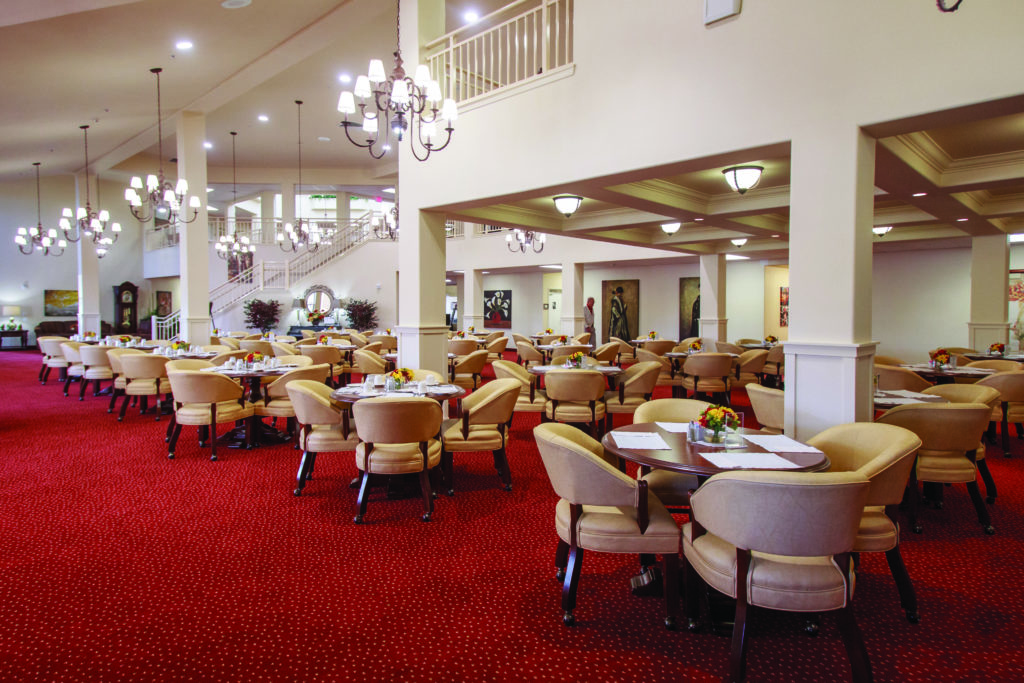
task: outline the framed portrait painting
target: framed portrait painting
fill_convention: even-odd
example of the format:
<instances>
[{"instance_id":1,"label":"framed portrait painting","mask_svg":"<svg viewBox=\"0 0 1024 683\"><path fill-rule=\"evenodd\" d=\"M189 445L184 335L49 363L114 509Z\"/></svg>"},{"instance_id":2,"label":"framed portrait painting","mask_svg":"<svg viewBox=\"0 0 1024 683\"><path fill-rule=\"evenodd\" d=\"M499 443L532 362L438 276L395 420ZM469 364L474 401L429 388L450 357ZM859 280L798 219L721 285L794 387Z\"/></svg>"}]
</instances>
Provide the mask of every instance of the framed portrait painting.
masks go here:
<instances>
[{"instance_id":1,"label":"framed portrait painting","mask_svg":"<svg viewBox=\"0 0 1024 683\"><path fill-rule=\"evenodd\" d=\"M632 280L602 280L603 342L608 342L612 336L628 341L639 336L639 279Z\"/></svg>"},{"instance_id":2,"label":"framed portrait painting","mask_svg":"<svg viewBox=\"0 0 1024 683\"><path fill-rule=\"evenodd\" d=\"M682 340L687 338L700 336L699 322L700 314L700 277L684 277L679 279L679 335L678 339Z\"/></svg>"}]
</instances>

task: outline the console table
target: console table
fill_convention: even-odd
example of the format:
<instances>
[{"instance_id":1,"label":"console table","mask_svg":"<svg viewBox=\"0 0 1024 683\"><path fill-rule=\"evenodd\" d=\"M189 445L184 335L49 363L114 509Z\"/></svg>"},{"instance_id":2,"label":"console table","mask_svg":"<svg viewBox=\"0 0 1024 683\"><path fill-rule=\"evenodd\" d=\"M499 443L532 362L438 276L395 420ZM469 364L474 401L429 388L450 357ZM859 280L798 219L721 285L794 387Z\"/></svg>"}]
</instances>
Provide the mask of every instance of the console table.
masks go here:
<instances>
[{"instance_id":1,"label":"console table","mask_svg":"<svg viewBox=\"0 0 1024 683\"><path fill-rule=\"evenodd\" d=\"M22 349L28 349L28 332L27 328L22 330L0 330L0 350L17 348ZM4 340L8 338L16 338L20 340L20 346L16 347L12 345L4 346Z\"/></svg>"}]
</instances>

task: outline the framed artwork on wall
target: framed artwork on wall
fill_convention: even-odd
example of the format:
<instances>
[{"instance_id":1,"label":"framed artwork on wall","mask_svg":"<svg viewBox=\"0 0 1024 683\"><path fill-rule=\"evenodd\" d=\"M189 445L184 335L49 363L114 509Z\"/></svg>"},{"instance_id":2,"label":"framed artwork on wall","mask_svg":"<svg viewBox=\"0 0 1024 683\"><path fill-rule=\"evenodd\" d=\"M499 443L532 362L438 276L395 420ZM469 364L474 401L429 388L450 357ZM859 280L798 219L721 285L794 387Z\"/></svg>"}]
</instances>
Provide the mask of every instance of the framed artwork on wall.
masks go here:
<instances>
[{"instance_id":1,"label":"framed artwork on wall","mask_svg":"<svg viewBox=\"0 0 1024 683\"><path fill-rule=\"evenodd\" d=\"M700 312L700 277L685 277L679 279L679 334L678 339L682 340L687 338L700 336L699 324Z\"/></svg>"},{"instance_id":2,"label":"framed artwork on wall","mask_svg":"<svg viewBox=\"0 0 1024 683\"><path fill-rule=\"evenodd\" d=\"M250 251L245 253L232 254L228 257L227 261L228 279L230 280L249 270L253 267L253 255ZM245 282L251 282L251 271Z\"/></svg>"},{"instance_id":3,"label":"framed artwork on wall","mask_svg":"<svg viewBox=\"0 0 1024 683\"><path fill-rule=\"evenodd\" d=\"M157 316L164 317L169 316L173 309L172 292L168 291L156 291Z\"/></svg>"},{"instance_id":4,"label":"framed artwork on wall","mask_svg":"<svg viewBox=\"0 0 1024 683\"><path fill-rule=\"evenodd\" d=\"M612 336L628 341L636 337L639 333L639 280L602 280L602 307L604 324L603 335L603 342L608 342Z\"/></svg>"},{"instance_id":5,"label":"framed artwork on wall","mask_svg":"<svg viewBox=\"0 0 1024 683\"><path fill-rule=\"evenodd\" d=\"M511 304L512 290L484 290L484 312L485 316L484 327L491 328L506 329L511 328Z\"/></svg>"},{"instance_id":6,"label":"framed artwork on wall","mask_svg":"<svg viewBox=\"0 0 1024 683\"><path fill-rule=\"evenodd\" d=\"M789 287L787 286L780 287L779 322L780 327L788 327L789 313Z\"/></svg>"},{"instance_id":7,"label":"framed artwork on wall","mask_svg":"<svg viewBox=\"0 0 1024 683\"><path fill-rule=\"evenodd\" d=\"M53 317L64 317L77 316L78 312L78 290L44 290L44 316Z\"/></svg>"},{"instance_id":8,"label":"framed artwork on wall","mask_svg":"<svg viewBox=\"0 0 1024 683\"><path fill-rule=\"evenodd\" d=\"M1008 316L1015 321L1011 326L1010 332L1020 343L1024 342L1024 269L1011 269L1008 276L1008 301L1009 307Z\"/></svg>"}]
</instances>

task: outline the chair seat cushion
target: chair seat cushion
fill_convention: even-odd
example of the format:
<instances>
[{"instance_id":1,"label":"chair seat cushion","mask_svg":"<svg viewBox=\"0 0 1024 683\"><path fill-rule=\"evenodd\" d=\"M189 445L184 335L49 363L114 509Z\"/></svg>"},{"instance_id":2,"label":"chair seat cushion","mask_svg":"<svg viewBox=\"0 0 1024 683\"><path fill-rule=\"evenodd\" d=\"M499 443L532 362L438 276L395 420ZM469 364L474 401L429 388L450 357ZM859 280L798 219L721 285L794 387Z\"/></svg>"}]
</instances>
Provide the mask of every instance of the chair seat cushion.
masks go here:
<instances>
[{"instance_id":1,"label":"chair seat cushion","mask_svg":"<svg viewBox=\"0 0 1024 683\"><path fill-rule=\"evenodd\" d=\"M299 447L314 453L325 452L354 451L359 442L354 425L350 429L347 440L344 436L341 424L337 425L313 425L308 437L305 436L305 430L300 430Z\"/></svg>"},{"instance_id":2,"label":"chair seat cushion","mask_svg":"<svg viewBox=\"0 0 1024 683\"><path fill-rule=\"evenodd\" d=\"M932 452L922 449L918 452L917 475L919 481L950 483L960 483L976 481L977 467L962 454L952 454L940 452Z\"/></svg>"},{"instance_id":3,"label":"chair seat cushion","mask_svg":"<svg viewBox=\"0 0 1024 683\"><path fill-rule=\"evenodd\" d=\"M271 399L267 404L262 400L254 402L254 411L256 415L264 416L283 417L295 417L294 407L290 399L286 398Z\"/></svg>"},{"instance_id":4,"label":"chair seat cushion","mask_svg":"<svg viewBox=\"0 0 1024 683\"><path fill-rule=\"evenodd\" d=\"M48 358L44 361L46 365L51 368L67 368L70 364L66 359L62 358Z\"/></svg>"},{"instance_id":5,"label":"chair seat cushion","mask_svg":"<svg viewBox=\"0 0 1024 683\"><path fill-rule=\"evenodd\" d=\"M111 380L114 376L110 366L93 366L85 370L84 377L88 380Z\"/></svg>"},{"instance_id":6,"label":"chair seat cushion","mask_svg":"<svg viewBox=\"0 0 1024 683\"><path fill-rule=\"evenodd\" d=\"M606 412L614 414L634 413L639 406L647 402L647 399L642 395L625 395L621 404L618 392L614 391L607 391L604 398L606 408Z\"/></svg>"},{"instance_id":7,"label":"chair seat cushion","mask_svg":"<svg viewBox=\"0 0 1024 683\"><path fill-rule=\"evenodd\" d=\"M184 404L175 410L176 420L181 425L205 425L210 424L211 420L210 404L204 403L195 403L191 404ZM231 422L252 416L254 411L253 403L245 402L244 406L235 401L225 401L217 403L217 423Z\"/></svg>"},{"instance_id":8,"label":"chair seat cushion","mask_svg":"<svg viewBox=\"0 0 1024 683\"><path fill-rule=\"evenodd\" d=\"M467 439L463 436L461 422L456 422L442 436L444 450L453 451L493 451L503 447L503 439L496 425L470 425Z\"/></svg>"},{"instance_id":9,"label":"chair seat cushion","mask_svg":"<svg viewBox=\"0 0 1024 683\"><path fill-rule=\"evenodd\" d=\"M113 387L117 390L124 391L126 387L126 378L122 375L117 375L114 379Z\"/></svg>"},{"instance_id":10,"label":"chair seat cushion","mask_svg":"<svg viewBox=\"0 0 1024 683\"><path fill-rule=\"evenodd\" d=\"M460 374L455 375L451 380L451 383L463 388L470 389L474 389L483 381L477 379L471 374Z\"/></svg>"},{"instance_id":11,"label":"chair seat cushion","mask_svg":"<svg viewBox=\"0 0 1024 683\"><path fill-rule=\"evenodd\" d=\"M728 390L728 385L722 378L710 378L708 377L696 378L692 376L685 376L681 381L681 386L688 391L695 391L703 393L722 393Z\"/></svg>"},{"instance_id":12,"label":"chair seat cushion","mask_svg":"<svg viewBox=\"0 0 1024 683\"><path fill-rule=\"evenodd\" d=\"M620 507L584 505L578 525L578 547L599 552L626 553L679 554L679 527L659 500L653 496L648 496L649 526L645 533L641 534L636 521L636 510L632 507ZM570 503L562 498L556 506L556 527L559 537L566 543L570 542L569 526L571 518Z\"/></svg>"},{"instance_id":13,"label":"chair seat cushion","mask_svg":"<svg viewBox=\"0 0 1024 683\"><path fill-rule=\"evenodd\" d=\"M642 477L648 484L649 491L657 496L665 506L672 508L689 507L689 492L698 488L699 482L696 476L657 469L653 470Z\"/></svg>"},{"instance_id":14,"label":"chair seat cushion","mask_svg":"<svg viewBox=\"0 0 1024 683\"><path fill-rule=\"evenodd\" d=\"M548 418L556 421L571 422L590 422L593 418L589 403L566 401L557 403L557 409L554 401L549 401L545 406L545 413ZM596 419L603 418L606 413L604 401L598 401L595 406L595 413Z\"/></svg>"},{"instance_id":15,"label":"chair seat cushion","mask_svg":"<svg viewBox=\"0 0 1024 683\"><path fill-rule=\"evenodd\" d=\"M540 391L536 391L533 402L531 402L528 393L519 395L514 410L516 412L544 412L547 401L547 397Z\"/></svg>"},{"instance_id":16,"label":"chair seat cushion","mask_svg":"<svg viewBox=\"0 0 1024 683\"><path fill-rule=\"evenodd\" d=\"M171 388L169 380L165 377L159 379L159 388L156 378L140 379L132 379L124 388L126 394L131 396L142 395L151 395L171 393Z\"/></svg>"},{"instance_id":17,"label":"chair seat cushion","mask_svg":"<svg viewBox=\"0 0 1024 683\"><path fill-rule=\"evenodd\" d=\"M830 557L791 557L753 552L750 571L746 579L749 604L767 608L798 612L828 611L843 608L846 603L846 590L843 574ZM692 525L688 523L683 526L683 549L685 557L701 577L716 590L735 598L736 547L708 532L692 543Z\"/></svg>"},{"instance_id":18,"label":"chair seat cushion","mask_svg":"<svg viewBox=\"0 0 1024 683\"><path fill-rule=\"evenodd\" d=\"M81 377L85 372L85 368L82 364L78 363L74 363L67 366L67 375L73 377Z\"/></svg>"},{"instance_id":19,"label":"chair seat cushion","mask_svg":"<svg viewBox=\"0 0 1024 683\"><path fill-rule=\"evenodd\" d=\"M857 552L885 552L895 547L898 543L898 531L896 526L890 518L886 515L884 506L868 506L862 516L853 550Z\"/></svg>"},{"instance_id":20,"label":"chair seat cushion","mask_svg":"<svg viewBox=\"0 0 1024 683\"><path fill-rule=\"evenodd\" d=\"M367 468L365 455L366 443L359 443L355 449L356 455L355 459L357 468L362 471L379 474L393 474L414 473L422 471L423 467L422 454L418 443L398 444L375 444L369 459L369 468ZM441 443L435 439L431 439L428 443L428 469L435 467L440 462L441 450Z\"/></svg>"}]
</instances>

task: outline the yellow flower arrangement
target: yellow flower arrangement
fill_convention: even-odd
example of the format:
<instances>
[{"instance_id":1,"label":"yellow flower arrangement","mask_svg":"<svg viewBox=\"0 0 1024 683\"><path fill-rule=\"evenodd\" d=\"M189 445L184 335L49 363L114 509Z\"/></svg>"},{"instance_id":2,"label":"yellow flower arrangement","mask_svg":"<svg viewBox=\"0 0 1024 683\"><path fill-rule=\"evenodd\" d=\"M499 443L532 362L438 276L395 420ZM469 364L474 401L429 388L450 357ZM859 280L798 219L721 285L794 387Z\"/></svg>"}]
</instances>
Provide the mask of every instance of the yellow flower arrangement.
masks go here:
<instances>
[{"instance_id":1,"label":"yellow flower arrangement","mask_svg":"<svg viewBox=\"0 0 1024 683\"><path fill-rule=\"evenodd\" d=\"M314 325L318 325L323 322L326 316L325 312L319 311L311 311L307 313L307 319L310 324Z\"/></svg>"},{"instance_id":2,"label":"yellow flower arrangement","mask_svg":"<svg viewBox=\"0 0 1024 683\"><path fill-rule=\"evenodd\" d=\"M94 338L96 337L96 333L91 331L89 331L84 333L85 338Z\"/></svg>"},{"instance_id":3,"label":"yellow flower arrangement","mask_svg":"<svg viewBox=\"0 0 1024 683\"><path fill-rule=\"evenodd\" d=\"M544 334L552 334L553 332L554 331L550 328L547 328L544 330Z\"/></svg>"},{"instance_id":4,"label":"yellow flower arrangement","mask_svg":"<svg viewBox=\"0 0 1024 683\"><path fill-rule=\"evenodd\" d=\"M460 339L462 339L466 336L464 331L459 330L455 332L455 336Z\"/></svg>"},{"instance_id":5,"label":"yellow flower arrangement","mask_svg":"<svg viewBox=\"0 0 1024 683\"><path fill-rule=\"evenodd\" d=\"M657 332L653 330L648 333L648 338L653 340L657 338Z\"/></svg>"},{"instance_id":6,"label":"yellow flower arrangement","mask_svg":"<svg viewBox=\"0 0 1024 683\"><path fill-rule=\"evenodd\" d=\"M475 326L469 326L468 328L468 332L472 334L473 333L475 332Z\"/></svg>"},{"instance_id":7,"label":"yellow flower arrangement","mask_svg":"<svg viewBox=\"0 0 1024 683\"><path fill-rule=\"evenodd\" d=\"M264 355L259 352L252 352L245 357L245 361L248 363L262 362L264 359Z\"/></svg>"},{"instance_id":8,"label":"yellow flower arrangement","mask_svg":"<svg viewBox=\"0 0 1024 683\"><path fill-rule=\"evenodd\" d=\"M565 335L560 335L557 340L559 344L566 344L567 342L567 336Z\"/></svg>"},{"instance_id":9,"label":"yellow flower arrangement","mask_svg":"<svg viewBox=\"0 0 1024 683\"><path fill-rule=\"evenodd\" d=\"M581 367L584 361L585 356L583 352L577 351L568 356L566 362L567 366L576 367Z\"/></svg>"},{"instance_id":10,"label":"yellow flower arrangement","mask_svg":"<svg viewBox=\"0 0 1024 683\"><path fill-rule=\"evenodd\" d=\"M413 381L413 371L408 368L398 368L390 373L390 376L395 379L396 383L400 386L405 383Z\"/></svg>"},{"instance_id":11,"label":"yellow flower arrangement","mask_svg":"<svg viewBox=\"0 0 1024 683\"><path fill-rule=\"evenodd\" d=\"M180 341L176 341L171 344L171 348L174 350L186 350L189 348L189 344L186 342Z\"/></svg>"},{"instance_id":12,"label":"yellow flower arrangement","mask_svg":"<svg viewBox=\"0 0 1024 683\"><path fill-rule=\"evenodd\" d=\"M125 343L126 344L132 341L133 339L134 338L128 335L121 335L118 339L121 343Z\"/></svg>"},{"instance_id":13,"label":"yellow flower arrangement","mask_svg":"<svg viewBox=\"0 0 1024 683\"><path fill-rule=\"evenodd\" d=\"M689 351L694 352L700 352L702 349L702 343L699 339L689 344Z\"/></svg>"},{"instance_id":14,"label":"yellow flower arrangement","mask_svg":"<svg viewBox=\"0 0 1024 683\"><path fill-rule=\"evenodd\" d=\"M778 338L774 335L767 335L764 339L765 342L770 344L774 344L778 342Z\"/></svg>"},{"instance_id":15,"label":"yellow flower arrangement","mask_svg":"<svg viewBox=\"0 0 1024 683\"><path fill-rule=\"evenodd\" d=\"M323 345L329 344L330 342L330 337L327 335L320 335L318 338L317 343Z\"/></svg>"},{"instance_id":16,"label":"yellow flower arrangement","mask_svg":"<svg viewBox=\"0 0 1024 683\"><path fill-rule=\"evenodd\" d=\"M719 433L726 428L735 429L739 426L739 418L736 412L730 408L723 406L712 405L705 409L698 419L699 424L706 429L712 430L713 434L712 441L717 441L719 438Z\"/></svg>"},{"instance_id":17,"label":"yellow flower arrangement","mask_svg":"<svg viewBox=\"0 0 1024 683\"><path fill-rule=\"evenodd\" d=\"M992 354L1002 355L1005 351L1005 344L996 342L990 345L989 349L989 353Z\"/></svg>"},{"instance_id":18,"label":"yellow flower arrangement","mask_svg":"<svg viewBox=\"0 0 1024 683\"><path fill-rule=\"evenodd\" d=\"M943 348L940 348L931 353L931 359L940 365L945 365L949 363L951 358L951 355L949 351Z\"/></svg>"},{"instance_id":19,"label":"yellow flower arrangement","mask_svg":"<svg viewBox=\"0 0 1024 683\"><path fill-rule=\"evenodd\" d=\"M385 330L385 334L390 335L392 334L392 332L391 328L386 328Z\"/></svg>"}]
</instances>

